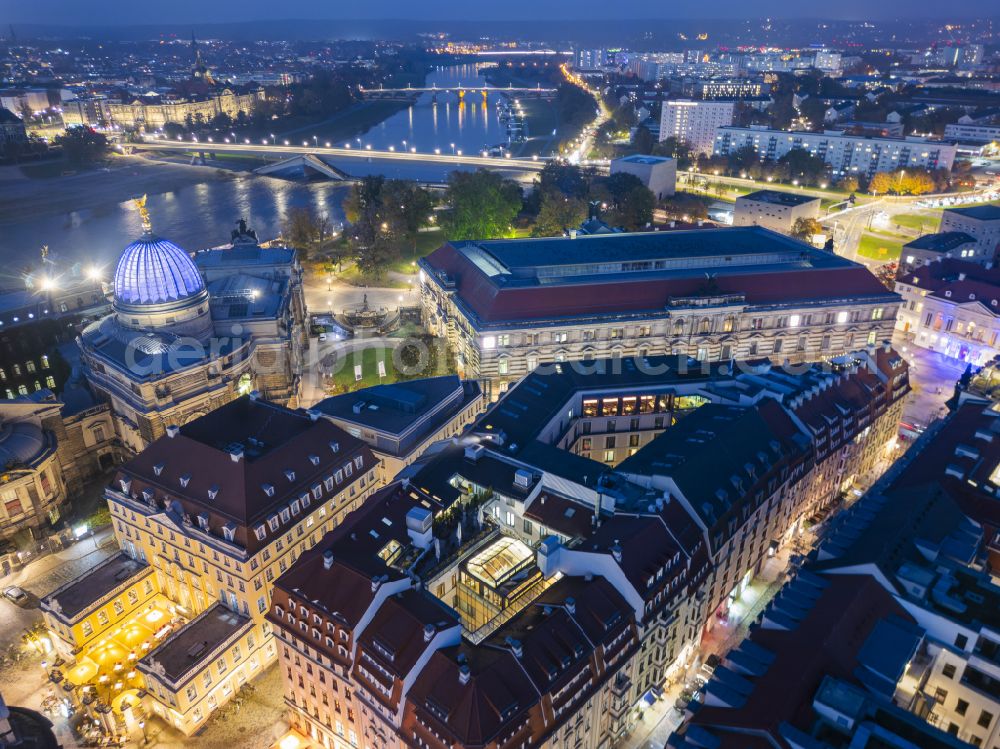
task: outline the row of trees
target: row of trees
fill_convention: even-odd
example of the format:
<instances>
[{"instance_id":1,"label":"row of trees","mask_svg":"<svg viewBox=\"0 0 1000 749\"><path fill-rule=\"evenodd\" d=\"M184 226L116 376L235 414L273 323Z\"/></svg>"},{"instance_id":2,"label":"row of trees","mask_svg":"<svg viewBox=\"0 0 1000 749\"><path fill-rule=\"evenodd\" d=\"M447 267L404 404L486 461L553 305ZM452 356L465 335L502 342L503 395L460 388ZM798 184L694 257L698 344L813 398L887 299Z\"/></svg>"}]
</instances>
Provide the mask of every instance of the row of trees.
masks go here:
<instances>
[{"instance_id":1,"label":"row of trees","mask_svg":"<svg viewBox=\"0 0 1000 749\"><path fill-rule=\"evenodd\" d=\"M557 236L577 226L590 215L599 214L607 224L632 231L640 230L652 221L652 214L656 200L651 191L634 175L618 173L605 177L598 176L594 171L569 164L549 162L535 180L535 189L525 205L526 211L535 217L532 236Z\"/></svg>"}]
</instances>

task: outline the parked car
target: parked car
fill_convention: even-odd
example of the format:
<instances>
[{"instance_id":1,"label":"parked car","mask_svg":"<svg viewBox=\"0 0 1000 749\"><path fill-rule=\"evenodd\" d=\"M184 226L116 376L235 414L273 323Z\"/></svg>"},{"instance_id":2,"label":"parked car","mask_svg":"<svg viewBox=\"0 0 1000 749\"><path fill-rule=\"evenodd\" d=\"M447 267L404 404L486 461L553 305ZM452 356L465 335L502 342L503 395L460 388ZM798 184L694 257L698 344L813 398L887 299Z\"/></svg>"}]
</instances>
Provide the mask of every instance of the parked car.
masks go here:
<instances>
[{"instance_id":1,"label":"parked car","mask_svg":"<svg viewBox=\"0 0 1000 749\"><path fill-rule=\"evenodd\" d=\"M3 590L3 595L9 600L17 605L22 607L26 606L29 601L29 596L22 588L15 586L11 586Z\"/></svg>"}]
</instances>

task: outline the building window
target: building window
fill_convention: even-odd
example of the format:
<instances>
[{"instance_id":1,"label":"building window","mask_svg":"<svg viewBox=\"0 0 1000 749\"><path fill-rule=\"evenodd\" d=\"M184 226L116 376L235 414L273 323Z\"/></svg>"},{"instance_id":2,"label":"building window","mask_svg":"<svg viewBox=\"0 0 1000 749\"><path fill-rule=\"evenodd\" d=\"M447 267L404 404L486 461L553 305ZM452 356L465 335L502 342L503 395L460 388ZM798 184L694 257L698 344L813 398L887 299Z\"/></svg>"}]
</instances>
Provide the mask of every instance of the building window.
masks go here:
<instances>
[{"instance_id":1,"label":"building window","mask_svg":"<svg viewBox=\"0 0 1000 749\"><path fill-rule=\"evenodd\" d=\"M48 355L42 355L41 358L41 365L43 369L47 369L50 367Z\"/></svg>"},{"instance_id":2,"label":"building window","mask_svg":"<svg viewBox=\"0 0 1000 749\"><path fill-rule=\"evenodd\" d=\"M955 638L955 646L960 649L964 650L967 645L968 641L967 635L959 633Z\"/></svg>"},{"instance_id":3,"label":"building window","mask_svg":"<svg viewBox=\"0 0 1000 749\"><path fill-rule=\"evenodd\" d=\"M985 710L982 710L977 723L981 727L988 728L991 724L993 718L993 714Z\"/></svg>"},{"instance_id":4,"label":"building window","mask_svg":"<svg viewBox=\"0 0 1000 749\"><path fill-rule=\"evenodd\" d=\"M524 518L523 523L523 531L525 534L530 536L532 532L532 524L530 520Z\"/></svg>"},{"instance_id":5,"label":"building window","mask_svg":"<svg viewBox=\"0 0 1000 749\"><path fill-rule=\"evenodd\" d=\"M949 679L953 679L956 672L956 668L954 664L945 664L942 670L942 675Z\"/></svg>"},{"instance_id":6,"label":"building window","mask_svg":"<svg viewBox=\"0 0 1000 749\"><path fill-rule=\"evenodd\" d=\"M507 375L509 370L509 362L507 358L502 358L498 360L498 373L501 375Z\"/></svg>"},{"instance_id":7,"label":"building window","mask_svg":"<svg viewBox=\"0 0 1000 749\"><path fill-rule=\"evenodd\" d=\"M955 709L956 713L963 716L966 715L969 706L968 702L960 698L958 698L956 704Z\"/></svg>"},{"instance_id":8,"label":"building window","mask_svg":"<svg viewBox=\"0 0 1000 749\"><path fill-rule=\"evenodd\" d=\"M604 454L604 462L613 463L615 459L615 450L606 450Z\"/></svg>"}]
</instances>

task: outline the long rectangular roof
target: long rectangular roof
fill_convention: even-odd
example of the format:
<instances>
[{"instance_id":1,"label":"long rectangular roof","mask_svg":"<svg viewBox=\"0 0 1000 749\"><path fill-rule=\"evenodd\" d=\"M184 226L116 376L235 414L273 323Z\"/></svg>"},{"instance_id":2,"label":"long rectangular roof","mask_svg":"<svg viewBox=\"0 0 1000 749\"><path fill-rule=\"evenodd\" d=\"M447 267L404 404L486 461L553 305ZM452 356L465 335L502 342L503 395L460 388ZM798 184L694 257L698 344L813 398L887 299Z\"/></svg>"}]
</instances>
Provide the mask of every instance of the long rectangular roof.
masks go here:
<instances>
[{"instance_id":1,"label":"long rectangular roof","mask_svg":"<svg viewBox=\"0 0 1000 749\"><path fill-rule=\"evenodd\" d=\"M455 242L446 244L420 261L425 272L456 291L457 302L483 323L662 312L674 300L704 296L737 295L751 305L852 301L862 298L895 299L867 269L838 256L760 227L736 227L690 231L603 234L579 237Z\"/></svg>"}]
</instances>

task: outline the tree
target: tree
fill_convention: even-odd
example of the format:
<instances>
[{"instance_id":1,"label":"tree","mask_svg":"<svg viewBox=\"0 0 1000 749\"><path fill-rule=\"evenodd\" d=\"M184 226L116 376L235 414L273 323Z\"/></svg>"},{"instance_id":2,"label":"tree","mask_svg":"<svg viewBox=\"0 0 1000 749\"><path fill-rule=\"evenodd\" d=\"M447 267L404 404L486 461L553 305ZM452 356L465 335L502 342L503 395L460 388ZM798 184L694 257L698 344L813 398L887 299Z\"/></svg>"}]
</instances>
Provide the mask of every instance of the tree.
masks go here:
<instances>
[{"instance_id":1,"label":"tree","mask_svg":"<svg viewBox=\"0 0 1000 749\"><path fill-rule=\"evenodd\" d=\"M378 275L398 254L398 243L393 245L393 239L408 239L414 243L419 229L428 223L433 204L430 194L414 182L406 180L386 180L381 176L368 176L353 186L344 204L346 217L352 224L348 237L358 253L359 267L368 268L367 273Z\"/></svg>"},{"instance_id":2,"label":"tree","mask_svg":"<svg viewBox=\"0 0 1000 749\"><path fill-rule=\"evenodd\" d=\"M841 179L838 183L839 189L845 192L853 193L857 192L860 186L857 178L852 176L848 176Z\"/></svg>"},{"instance_id":3,"label":"tree","mask_svg":"<svg viewBox=\"0 0 1000 749\"><path fill-rule=\"evenodd\" d=\"M811 218L801 217L796 219L793 225L791 233L792 236L810 242L815 235L824 233L823 227L817 219Z\"/></svg>"},{"instance_id":4,"label":"tree","mask_svg":"<svg viewBox=\"0 0 1000 749\"><path fill-rule=\"evenodd\" d=\"M510 234L514 220L522 207L522 190L518 184L494 172L479 170L475 172L454 171L449 176L446 198L450 208L445 219L445 229L450 240L501 238Z\"/></svg>"},{"instance_id":5,"label":"tree","mask_svg":"<svg viewBox=\"0 0 1000 749\"><path fill-rule=\"evenodd\" d=\"M652 215L656 200L654 195L635 175L624 173L615 173L602 180L595 180L591 193L591 198L608 204L607 219L609 223L631 230L639 230L652 221Z\"/></svg>"},{"instance_id":6,"label":"tree","mask_svg":"<svg viewBox=\"0 0 1000 749\"><path fill-rule=\"evenodd\" d=\"M822 157L816 156L801 148L794 148L779 159L778 163L787 167L789 176L806 184L814 185L822 181L826 181L829 167Z\"/></svg>"},{"instance_id":7,"label":"tree","mask_svg":"<svg viewBox=\"0 0 1000 749\"><path fill-rule=\"evenodd\" d=\"M532 231L532 236L539 237L560 235L566 230L577 226L587 217L587 204L583 199L567 197L557 193L546 193L543 197L539 213Z\"/></svg>"},{"instance_id":8,"label":"tree","mask_svg":"<svg viewBox=\"0 0 1000 749\"><path fill-rule=\"evenodd\" d=\"M886 172L877 172L870 180L868 186L868 191L876 195L888 193L893 187L893 176Z\"/></svg>"},{"instance_id":9,"label":"tree","mask_svg":"<svg viewBox=\"0 0 1000 749\"><path fill-rule=\"evenodd\" d=\"M635 153L644 154L651 154L654 148L656 142L651 132L644 126L640 125L636 130L629 150Z\"/></svg>"},{"instance_id":10,"label":"tree","mask_svg":"<svg viewBox=\"0 0 1000 749\"><path fill-rule=\"evenodd\" d=\"M312 249L321 247L323 243L331 232L329 218L325 216L318 216L311 208L295 206L286 211L282 234L287 242L298 250L303 259L308 259Z\"/></svg>"},{"instance_id":11,"label":"tree","mask_svg":"<svg viewBox=\"0 0 1000 749\"><path fill-rule=\"evenodd\" d=\"M84 126L76 126L66 130L64 134L56 137L55 143L61 147L68 161L75 164L84 164L93 162L105 156L109 147L108 142L104 135L96 132L92 128Z\"/></svg>"}]
</instances>

